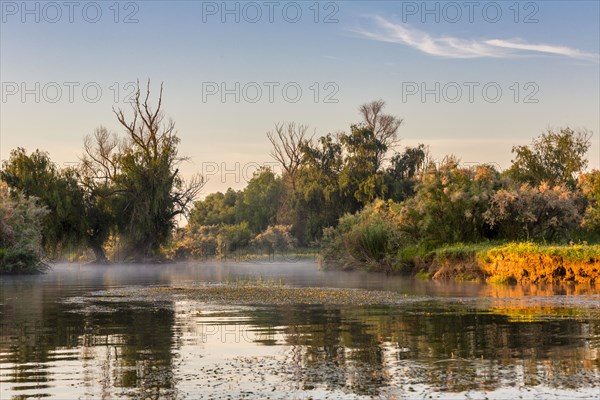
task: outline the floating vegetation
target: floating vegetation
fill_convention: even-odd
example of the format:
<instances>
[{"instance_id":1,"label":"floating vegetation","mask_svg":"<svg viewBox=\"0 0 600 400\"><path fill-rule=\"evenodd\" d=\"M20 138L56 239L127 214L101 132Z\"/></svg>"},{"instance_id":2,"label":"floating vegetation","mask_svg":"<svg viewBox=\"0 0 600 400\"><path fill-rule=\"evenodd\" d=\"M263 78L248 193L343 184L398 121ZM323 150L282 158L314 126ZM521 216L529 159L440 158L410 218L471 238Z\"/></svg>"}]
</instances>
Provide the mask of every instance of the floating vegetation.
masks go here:
<instances>
[{"instance_id":1,"label":"floating vegetation","mask_svg":"<svg viewBox=\"0 0 600 400\"><path fill-rule=\"evenodd\" d=\"M250 276L245 278L237 277L234 279L227 279L223 282L227 285L238 287L242 286L249 287L247 286L262 287L283 287L284 283L282 279L276 280L263 278L262 276Z\"/></svg>"},{"instance_id":2,"label":"floating vegetation","mask_svg":"<svg viewBox=\"0 0 600 400\"><path fill-rule=\"evenodd\" d=\"M232 284L206 285L195 287L171 287L151 288L149 295L153 297L156 293L169 294L174 294L185 297L190 300L215 303L265 305L304 304L309 305L362 305L397 304L408 300L408 296L394 292L351 289L307 287L305 288L285 286L279 282L261 281L255 282L237 281Z\"/></svg>"}]
</instances>

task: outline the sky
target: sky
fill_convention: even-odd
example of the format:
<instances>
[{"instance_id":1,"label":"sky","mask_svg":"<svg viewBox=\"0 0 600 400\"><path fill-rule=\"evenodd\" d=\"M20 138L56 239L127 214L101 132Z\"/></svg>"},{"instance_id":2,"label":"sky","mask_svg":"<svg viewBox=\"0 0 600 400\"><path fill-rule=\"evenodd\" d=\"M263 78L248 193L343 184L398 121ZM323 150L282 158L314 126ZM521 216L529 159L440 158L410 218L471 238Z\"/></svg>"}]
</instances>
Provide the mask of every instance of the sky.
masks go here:
<instances>
[{"instance_id":1,"label":"sky","mask_svg":"<svg viewBox=\"0 0 600 400\"><path fill-rule=\"evenodd\" d=\"M378 99L386 101L386 112L403 118L398 150L424 142L437 160L454 153L464 164L493 163L501 170L510 166L512 145L524 145L548 129L570 127L593 132L588 168L600 168L600 1L317 1L121 1L24 2L2 0L0 34L0 160L6 160L14 147L46 150L59 166L77 163L82 152L83 138L100 126L123 135L112 109L130 110L128 101L138 79L144 87L149 78L154 100L162 82L164 115L174 120L181 140L180 155L190 158L180 169L186 178L199 171L209 180L202 195L231 187L241 190L259 166L274 166L266 133L273 130L276 123L293 122L309 125L309 132L317 136L349 130L350 124L360 122L359 105Z\"/></svg>"}]
</instances>

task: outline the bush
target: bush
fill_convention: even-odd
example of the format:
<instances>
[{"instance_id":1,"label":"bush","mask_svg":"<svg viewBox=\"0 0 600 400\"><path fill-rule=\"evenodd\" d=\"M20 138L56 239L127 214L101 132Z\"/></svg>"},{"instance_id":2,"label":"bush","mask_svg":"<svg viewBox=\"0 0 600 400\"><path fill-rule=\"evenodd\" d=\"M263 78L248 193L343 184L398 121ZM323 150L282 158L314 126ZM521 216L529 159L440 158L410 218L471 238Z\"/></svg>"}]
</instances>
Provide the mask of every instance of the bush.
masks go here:
<instances>
[{"instance_id":1,"label":"bush","mask_svg":"<svg viewBox=\"0 0 600 400\"><path fill-rule=\"evenodd\" d=\"M294 249L298 243L291 233L292 225L275 225L273 226L269 226L266 230L259 234L253 239L252 243L257 246L268 247L279 251Z\"/></svg>"},{"instance_id":2,"label":"bush","mask_svg":"<svg viewBox=\"0 0 600 400\"><path fill-rule=\"evenodd\" d=\"M580 225L582 218L579 210L577 194L568 190L565 186L550 187L544 183L537 187L532 187L527 183L516 189L501 189L494 194L491 200L489 210L484 213L484 218L492 227L497 229L502 238L510 240L519 240L554 241L568 238L573 229Z\"/></svg>"},{"instance_id":3,"label":"bush","mask_svg":"<svg viewBox=\"0 0 600 400\"><path fill-rule=\"evenodd\" d=\"M217 236L221 228L217 225L199 226L188 227L182 228L177 230L170 246L166 251L167 257L177 260L196 259L212 257L218 255Z\"/></svg>"},{"instance_id":4,"label":"bush","mask_svg":"<svg viewBox=\"0 0 600 400\"><path fill-rule=\"evenodd\" d=\"M216 242L219 254L223 254L226 252L235 250L247 247L252 237L252 233L247 222L243 222L235 225L223 225L221 226L217 235Z\"/></svg>"},{"instance_id":5,"label":"bush","mask_svg":"<svg viewBox=\"0 0 600 400\"><path fill-rule=\"evenodd\" d=\"M400 208L396 202L377 200L356 214L347 214L341 218L337 228L327 228L324 232L323 245L320 256L320 264L325 267L336 267L344 269L363 268L387 271L394 269L396 262L395 255L404 243L398 223Z\"/></svg>"},{"instance_id":6,"label":"bush","mask_svg":"<svg viewBox=\"0 0 600 400\"><path fill-rule=\"evenodd\" d=\"M581 224L582 227L588 234L597 239L600 237L600 171L594 170L591 172L580 175L578 185L585 198L587 204Z\"/></svg>"},{"instance_id":7,"label":"bush","mask_svg":"<svg viewBox=\"0 0 600 400\"><path fill-rule=\"evenodd\" d=\"M451 158L438 168L431 166L418 185L416 196L402 203L403 208L400 219L401 229L414 239L427 248L434 248L441 245L459 242L472 242L480 240L489 236L490 232L489 226L483 216L495 191L501 184L498 173L493 167L485 165L474 168L460 168L457 161Z\"/></svg>"},{"instance_id":8,"label":"bush","mask_svg":"<svg viewBox=\"0 0 600 400\"><path fill-rule=\"evenodd\" d=\"M175 234L171 245L166 249L166 253L169 258L177 260L199 259L224 256L229 252L239 249L246 248L250 243L252 236L247 221L239 224L231 225L226 224L222 225L209 225L203 226L191 225L178 229Z\"/></svg>"},{"instance_id":9,"label":"bush","mask_svg":"<svg viewBox=\"0 0 600 400\"><path fill-rule=\"evenodd\" d=\"M26 198L18 192L9 193L7 186L0 181L0 274L7 273L26 273L39 272L46 269L47 265L42 262L42 221L44 217L48 213L46 209L37 205L35 198Z\"/></svg>"}]
</instances>

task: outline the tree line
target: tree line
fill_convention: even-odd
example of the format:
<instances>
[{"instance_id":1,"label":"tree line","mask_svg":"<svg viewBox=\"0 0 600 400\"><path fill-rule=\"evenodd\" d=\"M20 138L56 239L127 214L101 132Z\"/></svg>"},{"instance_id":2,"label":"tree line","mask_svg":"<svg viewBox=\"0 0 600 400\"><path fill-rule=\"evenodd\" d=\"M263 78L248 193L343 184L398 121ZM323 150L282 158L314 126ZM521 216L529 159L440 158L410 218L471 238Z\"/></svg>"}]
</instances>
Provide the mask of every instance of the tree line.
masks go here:
<instances>
[{"instance_id":1,"label":"tree line","mask_svg":"<svg viewBox=\"0 0 600 400\"><path fill-rule=\"evenodd\" d=\"M398 132L403 119L384 112L385 103L379 100L359 106L361 121L351 125L348 133L343 132L317 137L308 135L308 126L292 123L277 124L267 135L272 147L270 155L280 164L281 175L267 168L258 171L244 190L213 193L195 204L186 227L179 231L180 245L177 250L180 255L196 256L220 243L242 247L253 244L252 237L267 228L285 227L298 245L323 247L323 254L334 260L342 260L352 253L350 265L365 262L394 264L405 255L455 243L475 243L483 241L538 241L542 242L597 241L599 234L600 175L597 171L585 172L591 134L585 130L577 131L570 128L549 129L528 145L514 146L512 166L502 172L489 163L465 168L453 154L437 163L423 144L398 150ZM227 235L235 226L237 235Z\"/></svg>"},{"instance_id":2,"label":"tree line","mask_svg":"<svg viewBox=\"0 0 600 400\"><path fill-rule=\"evenodd\" d=\"M359 106L360 121L343 131L318 137L309 134L309 126L291 122L279 123L266 135L271 145L270 155L281 167L280 175L265 167L257 171L243 190L211 193L202 200L196 199L206 181L198 174L186 183L178 168L187 159L178 154L179 140L173 121L165 118L162 107L162 85L154 108L150 103L150 81L145 91L138 88L130 111L113 110L124 134L117 135L102 127L85 137L79 166L59 168L44 151L37 150L30 154L20 147L12 151L0 170L0 179L5 184L0 192L1 256L7 266L7 249L17 249L10 214L21 206L39 226L39 235L30 237L32 243L40 242L33 254L57 257L72 248L92 250L98 262L105 261L117 242L122 258L136 261L216 255L241 247L264 245L281 249L297 246L311 247L327 242L332 253L357 251L356 258L380 262L384 257L412 248L429 248L449 243L488 240L597 240L600 224L600 178L597 171L585 172L591 133L565 128L547 131L527 146L514 146L512 167L502 173L490 164L466 168L452 155L436 164L423 144L398 150L401 118L385 113L385 102L378 100ZM176 220L185 215L189 224L177 229Z\"/></svg>"}]
</instances>

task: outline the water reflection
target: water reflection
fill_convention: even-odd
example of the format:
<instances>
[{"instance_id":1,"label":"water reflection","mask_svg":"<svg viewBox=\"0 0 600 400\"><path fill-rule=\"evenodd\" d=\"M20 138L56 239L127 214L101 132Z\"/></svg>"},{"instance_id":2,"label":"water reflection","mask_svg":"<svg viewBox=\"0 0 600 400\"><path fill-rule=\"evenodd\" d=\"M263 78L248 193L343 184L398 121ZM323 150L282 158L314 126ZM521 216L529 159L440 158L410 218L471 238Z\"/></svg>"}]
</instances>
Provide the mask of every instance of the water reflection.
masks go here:
<instances>
[{"instance_id":1,"label":"water reflection","mask_svg":"<svg viewBox=\"0 0 600 400\"><path fill-rule=\"evenodd\" d=\"M191 398L208 397L335 398L348 397L419 398L429 395L445 397L466 392L507 391L507 398L532 393L532 397L593 397L600 391L600 308L593 288L578 289L582 295L557 297L547 302L539 300L551 291L568 289L478 286L452 287L425 284L412 288L411 294L433 293L437 295L393 306L347 307L335 306L228 306L199 303L175 297L171 300L139 301L121 294L95 296L96 290L108 290L140 283L167 285L198 280L198 271L168 274L165 269L147 267L149 272L139 279L127 269L122 275L116 269L85 271L79 276L58 271L44 277L33 277L23 280L4 280L0 286L1 335L0 340L0 398ZM300 270L295 283L310 284L325 279L320 273ZM456 297L462 290L488 294L486 298ZM211 271L223 279L236 271ZM515 292L531 290L530 296L520 300ZM391 290L401 291L409 287L405 281ZM371 286L391 284L382 281Z\"/></svg>"}]
</instances>

